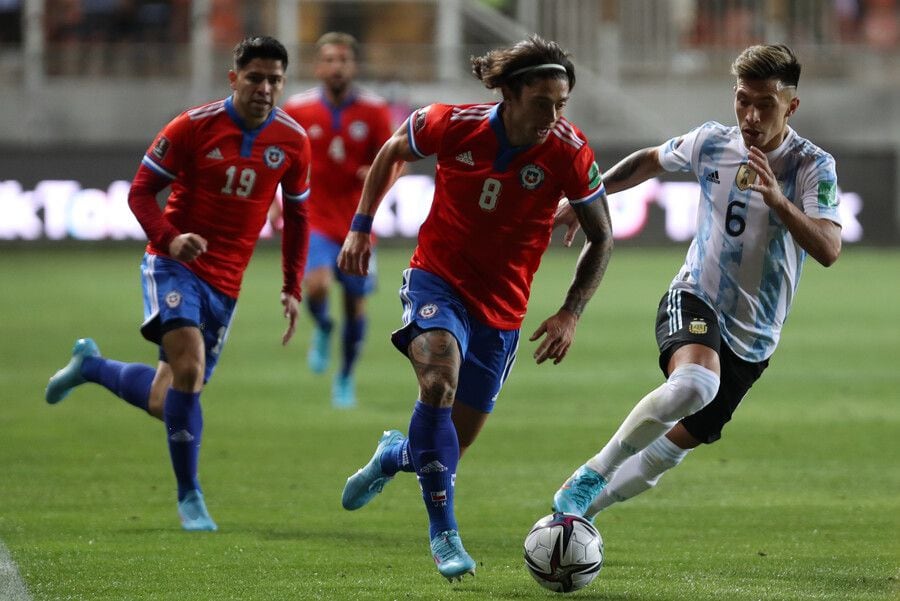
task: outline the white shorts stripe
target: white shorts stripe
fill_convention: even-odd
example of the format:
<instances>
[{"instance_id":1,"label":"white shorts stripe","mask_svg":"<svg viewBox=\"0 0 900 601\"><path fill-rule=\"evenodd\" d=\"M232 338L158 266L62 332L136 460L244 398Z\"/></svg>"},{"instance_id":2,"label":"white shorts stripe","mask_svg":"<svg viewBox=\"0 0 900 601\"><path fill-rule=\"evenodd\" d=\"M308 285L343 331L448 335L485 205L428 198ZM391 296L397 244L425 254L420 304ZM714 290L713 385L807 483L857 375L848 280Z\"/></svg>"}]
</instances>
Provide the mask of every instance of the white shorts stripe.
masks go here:
<instances>
[{"instance_id":1,"label":"white shorts stripe","mask_svg":"<svg viewBox=\"0 0 900 601\"><path fill-rule=\"evenodd\" d=\"M667 302L667 312L669 316L669 336L673 335L683 327L681 308L682 310L682 303L681 290L672 290L670 289Z\"/></svg>"},{"instance_id":2,"label":"white shorts stripe","mask_svg":"<svg viewBox=\"0 0 900 601\"><path fill-rule=\"evenodd\" d=\"M157 285L155 279L155 263L156 255L147 253L146 258L146 266L143 271L143 276L147 285L146 287L147 293L147 300L150 310L145 320L143 326L155 319L159 312L159 308L157 292Z\"/></svg>"},{"instance_id":3,"label":"white shorts stripe","mask_svg":"<svg viewBox=\"0 0 900 601\"><path fill-rule=\"evenodd\" d=\"M409 283L412 272L412 268L406 268L402 274L402 283L399 292L403 308L402 317L402 322L404 326L408 325L411 321L412 307L412 303L408 295L409 287Z\"/></svg>"}]
</instances>

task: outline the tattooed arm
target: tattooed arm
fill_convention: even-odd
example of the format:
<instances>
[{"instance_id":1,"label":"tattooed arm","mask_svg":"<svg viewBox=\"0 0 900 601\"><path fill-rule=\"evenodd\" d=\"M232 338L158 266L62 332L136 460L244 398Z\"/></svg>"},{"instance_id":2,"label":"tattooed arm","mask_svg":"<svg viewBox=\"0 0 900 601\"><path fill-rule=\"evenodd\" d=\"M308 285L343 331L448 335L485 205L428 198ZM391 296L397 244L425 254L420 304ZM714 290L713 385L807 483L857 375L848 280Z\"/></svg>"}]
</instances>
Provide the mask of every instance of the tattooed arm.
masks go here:
<instances>
[{"instance_id":1,"label":"tattooed arm","mask_svg":"<svg viewBox=\"0 0 900 601\"><path fill-rule=\"evenodd\" d=\"M603 174L603 179L607 194L612 194L630 188L664 172L659 160L657 147L649 147L634 152L617 163ZM567 200L563 198L558 205L554 219L554 228L562 225L567 228L563 241L565 246L570 246L580 228L584 225L581 218Z\"/></svg>"},{"instance_id":2,"label":"tattooed arm","mask_svg":"<svg viewBox=\"0 0 900 601\"><path fill-rule=\"evenodd\" d=\"M535 341L546 333L546 337L533 354L538 364L552 358L555 365L562 361L573 341L578 319L599 285L605 273L613 247L613 234L606 195L602 194L592 202L574 205L573 210L586 234L587 240L576 265L575 275L562 306L557 313L542 322L529 340Z\"/></svg>"},{"instance_id":3,"label":"tattooed arm","mask_svg":"<svg viewBox=\"0 0 900 601\"><path fill-rule=\"evenodd\" d=\"M659 160L658 147L649 147L634 152L618 162L604 173L603 180L608 194L612 194L632 187L664 172Z\"/></svg>"}]
</instances>

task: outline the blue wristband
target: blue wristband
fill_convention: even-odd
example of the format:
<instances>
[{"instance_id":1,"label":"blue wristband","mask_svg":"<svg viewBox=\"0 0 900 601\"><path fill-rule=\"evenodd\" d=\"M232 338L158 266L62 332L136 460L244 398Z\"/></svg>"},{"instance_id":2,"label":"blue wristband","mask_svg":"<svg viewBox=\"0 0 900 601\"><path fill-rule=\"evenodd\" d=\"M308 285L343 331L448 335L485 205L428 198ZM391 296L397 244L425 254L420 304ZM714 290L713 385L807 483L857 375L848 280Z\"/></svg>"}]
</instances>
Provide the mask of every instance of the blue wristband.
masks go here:
<instances>
[{"instance_id":1,"label":"blue wristband","mask_svg":"<svg viewBox=\"0 0 900 601\"><path fill-rule=\"evenodd\" d=\"M350 231L363 233L367 234L371 232L374 217L360 213L356 213L353 217L350 227Z\"/></svg>"}]
</instances>

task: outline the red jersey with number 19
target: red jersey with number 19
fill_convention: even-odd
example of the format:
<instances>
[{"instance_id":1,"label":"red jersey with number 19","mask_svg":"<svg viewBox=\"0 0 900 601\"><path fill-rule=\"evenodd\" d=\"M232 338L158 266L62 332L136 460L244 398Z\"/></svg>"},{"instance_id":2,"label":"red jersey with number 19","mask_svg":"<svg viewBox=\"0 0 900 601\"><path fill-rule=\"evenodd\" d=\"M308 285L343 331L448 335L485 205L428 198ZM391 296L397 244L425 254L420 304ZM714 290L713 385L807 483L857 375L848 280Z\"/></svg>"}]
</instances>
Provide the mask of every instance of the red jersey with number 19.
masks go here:
<instances>
[{"instance_id":1,"label":"red jersey with number 19","mask_svg":"<svg viewBox=\"0 0 900 601\"><path fill-rule=\"evenodd\" d=\"M142 164L157 174L171 180L171 192L162 217L179 232L192 232L203 236L208 242L207 251L184 265L214 287L235 299L238 295L243 274L251 257L279 183L286 202L303 202L309 194L310 146L303 128L276 106L267 120L255 130L247 130L229 98L188 110L171 121L158 135L144 156ZM167 255L168 248L158 247L151 238L146 251L154 254Z\"/></svg>"},{"instance_id":2,"label":"red jersey with number 19","mask_svg":"<svg viewBox=\"0 0 900 601\"><path fill-rule=\"evenodd\" d=\"M501 117L501 104L431 105L412 113L407 123L411 151L421 157L436 155L437 162L434 198L430 212L419 232L418 243L410 265L438 275L452 286L475 316L491 327L508 330L519 328L525 316L532 280L550 240L554 213L559 200L565 195L572 203L591 202L603 194L602 178L584 134L566 119L560 119L544 142L526 147L511 147Z\"/></svg>"}]
</instances>

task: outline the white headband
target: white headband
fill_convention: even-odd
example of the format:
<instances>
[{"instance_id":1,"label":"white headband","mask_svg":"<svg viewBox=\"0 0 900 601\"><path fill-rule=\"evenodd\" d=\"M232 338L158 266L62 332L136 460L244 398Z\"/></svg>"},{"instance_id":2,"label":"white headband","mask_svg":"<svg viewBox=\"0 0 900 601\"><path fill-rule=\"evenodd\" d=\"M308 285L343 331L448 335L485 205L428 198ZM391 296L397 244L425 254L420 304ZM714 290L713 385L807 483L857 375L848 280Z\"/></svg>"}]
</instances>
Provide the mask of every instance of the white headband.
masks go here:
<instances>
[{"instance_id":1,"label":"white headband","mask_svg":"<svg viewBox=\"0 0 900 601\"><path fill-rule=\"evenodd\" d=\"M530 66L518 69L509 74L506 78L511 78L524 73L536 70L543 69L552 69L567 72L566 68L562 65L555 63L548 63L546 64L542 64Z\"/></svg>"}]
</instances>

